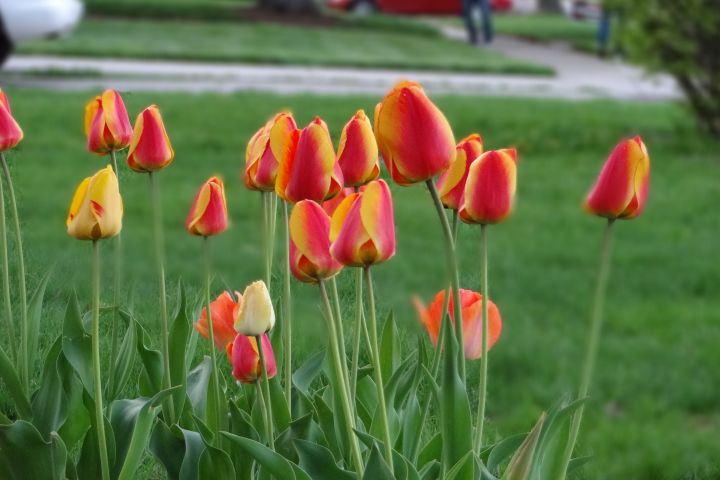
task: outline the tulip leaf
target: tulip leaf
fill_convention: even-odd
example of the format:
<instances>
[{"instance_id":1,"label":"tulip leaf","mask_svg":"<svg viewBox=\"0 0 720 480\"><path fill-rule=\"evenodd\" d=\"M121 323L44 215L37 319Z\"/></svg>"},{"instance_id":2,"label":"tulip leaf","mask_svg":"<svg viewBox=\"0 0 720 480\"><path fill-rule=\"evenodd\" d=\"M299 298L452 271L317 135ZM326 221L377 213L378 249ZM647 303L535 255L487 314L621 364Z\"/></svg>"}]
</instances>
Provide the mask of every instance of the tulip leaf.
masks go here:
<instances>
[{"instance_id":1,"label":"tulip leaf","mask_svg":"<svg viewBox=\"0 0 720 480\"><path fill-rule=\"evenodd\" d=\"M184 457L185 451L185 444L181 434L178 437L163 421L157 421L152 431L148 447L148 449L155 457L165 467L168 480L176 480L179 478L180 470Z\"/></svg>"},{"instance_id":2,"label":"tulip leaf","mask_svg":"<svg viewBox=\"0 0 720 480\"><path fill-rule=\"evenodd\" d=\"M131 374L136 355L136 328L130 314L121 310L118 315L126 320L128 326L114 363L115 374L113 383L108 383L106 388L107 402L116 399L125 386L129 379Z\"/></svg>"},{"instance_id":3,"label":"tulip leaf","mask_svg":"<svg viewBox=\"0 0 720 480\"><path fill-rule=\"evenodd\" d=\"M212 362L210 356L204 356L202 361L193 369L187 374L187 394L194 414L201 417L205 416L207 400L207 394L212 367Z\"/></svg>"},{"instance_id":4,"label":"tulip leaf","mask_svg":"<svg viewBox=\"0 0 720 480\"><path fill-rule=\"evenodd\" d=\"M403 455L410 458L414 455L420 440L423 425L421 423L421 411L419 403L416 396L412 395L408 400L406 407L403 412L402 417L402 443L401 447Z\"/></svg>"},{"instance_id":5,"label":"tulip leaf","mask_svg":"<svg viewBox=\"0 0 720 480\"><path fill-rule=\"evenodd\" d=\"M337 464L331 452L326 448L313 442L300 439L294 439L294 444L299 457L299 466L310 475L313 480L353 480L356 476L354 473L341 469Z\"/></svg>"},{"instance_id":6,"label":"tulip leaf","mask_svg":"<svg viewBox=\"0 0 720 480\"><path fill-rule=\"evenodd\" d=\"M566 474L568 475L572 473L581 468L588 463L594 458L592 455L587 455L589 456L577 457L572 459L569 463Z\"/></svg>"},{"instance_id":7,"label":"tulip leaf","mask_svg":"<svg viewBox=\"0 0 720 480\"><path fill-rule=\"evenodd\" d=\"M436 433L423 447L419 454L417 464L423 466L440 459L442 455L442 437L441 433Z\"/></svg>"},{"instance_id":8,"label":"tulip leaf","mask_svg":"<svg viewBox=\"0 0 720 480\"><path fill-rule=\"evenodd\" d=\"M74 451L76 446L81 440L91 426L90 413L85 406L83 398L86 393L82 383L71 365L63 355L58 358L57 367L59 373L63 381L63 388L67 401L67 414L63 423L58 432L69 451Z\"/></svg>"},{"instance_id":9,"label":"tulip leaf","mask_svg":"<svg viewBox=\"0 0 720 480\"><path fill-rule=\"evenodd\" d=\"M85 391L83 394L83 402L87 411L93 413L89 416L91 428L88 429L83 442L78 461L76 466L79 478L101 478L101 468L98 450L97 424L95 414L95 406L94 399ZM108 419L103 415L109 464L112 468L115 462L115 437L112 426Z\"/></svg>"},{"instance_id":10,"label":"tulip leaf","mask_svg":"<svg viewBox=\"0 0 720 480\"><path fill-rule=\"evenodd\" d=\"M184 407L186 396L187 373L189 365L186 361L186 350L190 329L190 322L187 315L187 302L185 289L181 281L178 286L177 301L177 309L174 316L174 319L170 327L169 338L169 348L170 382L173 387L177 386L180 388L175 389L172 395L172 401L177 418L179 417Z\"/></svg>"},{"instance_id":11,"label":"tulip leaf","mask_svg":"<svg viewBox=\"0 0 720 480\"><path fill-rule=\"evenodd\" d=\"M278 478L290 480L311 480L311 477L303 470L298 465L294 464L264 445L251 439L245 438L226 432L222 432L222 435L231 440L233 445L240 447L253 457L256 461L272 475Z\"/></svg>"},{"instance_id":12,"label":"tulip leaf","mask_svg":"<svg viewBox=\"0 0 720 480\"><path fill-rule=\"evenodd\" d=\"M296 388L307 395L311 385L321 372L323 364L325 359L326 351L323 349L309 356L299 368L292 374L292 382Z\"/></svg>"},{"instance_id":13,"label":"tulip leaf","mask_svg":"<svg viewBox=\"0 0 720 480\"><path fill-rule=\"evenodd\" d=\"M92 372L92 342L90 334L83 323L76 295L73 293L70 297L66 310L63 328L63 354L76 372L88 394L94 395L93 388L94 383Z\"/></svg>"},{"instance_id":14,"label":"tulip leaf","mask_svg":"<svg viewBox=\"0 0 720 480\"><path fill-rule=\"evenodd\" d=\"M400 453L396 450L393 449L392 452L394 465L395 469L394 473L396 480L419 480L419 475L415 467ZM375 444L379 448L384 451L384 443L372 435L356 431L355 432L356 434L361 441L371 450Z\"/></svg>"},{"instance_id":15,"label":"tulip leaf","mask_svg":"<svg viewBox=\"0 0 720 480\"><path fill-rule=\"evenodd\" d=\"M434 480L440 478L441 470L441 465L439 461L435 460L428 463L423 467L419 473L420 480Z\"/></svg>"},{"instance_id":16,"label":"tulip leaf","mask_svg":"<svg viewBox=\"0 0 720 480\"><path fill-rule=\"evenodd\" d=\"M397 330L395 324L393 311L390 311L384 325L383 330L380 348L380 363L382 376L386 385L400 362L400 350L397 341Z\"/></svg>"},{"instance_id":17,"label":"tulip leaf","mask_svg":"<svg viewBox=\"0 0 720 480\"><path fill-rule=\"evenodd\" d=\"M29 419L32 415L32 409L27 397L24 392L21 382L12 363L0 345L0 377L4 382L9 392L15 403L20 418Z\"/></svg>"},{"instance_id":18,"label":"tulip leaf","mask_svg":"<svg viewBox=\"0 0 720 480\"><path fill-rule=\"evenodd\" d=\"M36 356L38 351L38 341L45 291L53 270L49 270L43 277L30 298L27 308L27 342L28 368L31 373L34 369Z\"/></svg>"},{"instance_id":19,"label":"tulip leaf","mask_svg":"<svg viewBox=\"0 0 720 480\"><path fill-rule=\"evenodd\" d=\"M395 477L388 464L387 464L380 451L377 443L373 443L362 480L395 480Z\"/></svg>"},{"instance_id":20,"label":"tulip leaf","mask_svg":"<svg viewBox=\"0 0 720 480\"><path fill-rule=\"evenodd\" d=\"M447 474L444 478L444 480L456 480L468 478L475 478L473 477L468 477L466 472L473 470L468 466L472 464L473 456L473 451L471 450L464 456L449 470Z\"/></svg>"},{"instance_id":21,"label":"tulip leaf","mask_svg":"<svg viewBox=\"0 0 720 480\"><path fill-rule=\"evenodd\" d=\"M284 395L283 389L279 381L279 377L276 376L269 380L271 408L272 407L273 422L277 431L283 431L289 426L291 419L287 401Z\"/></svg>"},{"instance_id":22,"label":"tulip leaf","mask_svg":"<svg viewBox=\"0 0 720 480\"><path fill-rule=\"evenodd\" d=\"M173 430L180 430L185 442L185 453L180 470L180 480L199 480L200 458L205 449L205 444L200 434L194 431L182 429L174 425Z\"/></svg>"},{"instance_id":23,"label":"tulip leaf","mask_svg":"<svg viewBox=\"0 0 720 480\"><path fill-rule=\"evenodd\" d=\"M364 425L369 429L373 419L374 415L378 408L377 391L374 381L368 376L358 379L356 390L356 402L358 414Z\"/></svg>"},{"instance_id":24,"label":"tulip leaf","mask_svg":"<svg viewBox=\"0 0 720 480\"><path fill-rule=\"evenodd\" d=\"M206 443L204 452L201 455L199 461L199 479L230 479L237 478L236 473L231 460L227 453Z\"/></svg>"},{"instance_id":25,"label":"tulip leaf","mask_svg":"<svg viewBox=\"0 0 720 480\"><path fill-rule=\"evenodd\" d=\"M523 442L527 434L517 434L502 440L493 446L489 454L486 464L486 468L491 472L496 472L502 463L512 456L514 452L518 449Z\"/></svg>"},{"instance_id":26,"label":"tulip leaf","mask_svg":"<svg viewBox=\"0 0 720 480\"><path fill-rule=\"evenodd\" d=\"M225 390L223 383L221 372L219 370L216 375L211 375L209 381L207 393L206 414L205 418L208 426L214 435L221 430L227 430L227 402L226 397L222 394ZM216 387L215 383L216 378L220 385Z\"/></svg>"},{"instance_id":27,"label":"tulip leaf","mask_svg":"<svg viewBox=\"0 0 720 480\"><path fill-rule=\"evenodd\" d=\"M162 355L160 351L149 348L148 334L138 321L134 320L137 332L136 338L137 342L137 348L141 362L144 368L141 371L139 382L140 392L143 396L150 397L162 390L162 380L163 376Z\"/></svg>"},{"instance_id":28,"label":"tulip leaf","mask_svg":"<svg viewBox=\"0 0 720 480\"><path fill-rule=\"evenodd\" d=\"M246 411L240 409L235 402L230 402L229 408L230 414L230 429L231 433L247 438L257 439L261 438L255 430ZM251 478L253 460L248 453L239 448L234 448L227 451L233 462L236 474L236 478ZM290 428L284 432L280 436L276 441L276 447L280 453L287 458L289 458L285 453L281 452L286 441L285 439L293 429L292 423Z\"/></svg>"},{"instance_id":29,"label":"tulip leaf","mask_svg":"<svg viewBox=\"0 0 720 480\"><path fill-rule=\"evenodd\" d=\"M535 452L538 444L538 440L547 416L543 413L536 424L515 453L510 461L508 467L502 477L502 480L527 480L530 475L534 460Z\"/></svg>"},{"instance_id":30,"label":"tulip leaf","mask_svg":"<svg viewBox=\"0 0 720 480\"><path fill-rule=\"evenodd\" d=\"M20 420L8 425L0 425L0 478L11 480L41 479L62 480L66 478L67 450L61 438L55 433L49 434L49 440L45 440L39 431L31 423Z\"/></svg>"},{"instance_id":31,"label":"tulip leaf","mask_svg":"<svg viewBox=\"0 0 720 480\"><path fill-rule=\"evenodd\" d=\"M63 380L58 370L58 362L65 359L61 356L62 344L62 338L58 337L46 356L40 385L33 398L32 404L33 412L33 423L45 439L50 433L58 430L66 420L68 407L67 400L63 387Z\"/></svg>"}]
</instances>

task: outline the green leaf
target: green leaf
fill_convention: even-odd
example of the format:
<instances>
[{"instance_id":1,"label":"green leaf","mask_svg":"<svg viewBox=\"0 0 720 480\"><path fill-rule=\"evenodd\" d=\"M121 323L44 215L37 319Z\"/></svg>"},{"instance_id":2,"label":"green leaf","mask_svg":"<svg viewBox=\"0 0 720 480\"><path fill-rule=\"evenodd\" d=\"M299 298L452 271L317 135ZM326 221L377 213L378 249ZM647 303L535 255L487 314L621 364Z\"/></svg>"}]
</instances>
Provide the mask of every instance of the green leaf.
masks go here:
<instances>
[{"instance_id":1,"label":"green leaf","mask_svg":"<svg viewBox=\"0 0 720 480\"><path fill-rule=\"evenodd\" d=\"M221 432L223 436L231 440L233 444L238 446L244 450L249 454L263 467L271 474L280 479L286 480L311 480L310 476L298 466L292 463L277 453L260 443L250 439L241 437L227 432Z\"/></svg>"},{"instance_id":2,"label":"green leaf","mask_svg":"<svg viewBox=\"0 0 720 480\"><path fill-rule=\"evenodd\" d=\"M594 458L591 454L590 456L577 457L572 459L569 463L566 474L568 475L572 473L581 468L588 463Z\"/></svg>"},{"instance_id":3,"label":"green leaf","mask_svg":"<svg viewBox=\"0 0 720 480\"><path fill-rule=\"evenodd\" d=\"M433 460L424 466L419 473L421 480L435 480L440 478L441 470L441 465L439 461Z\"/></svg>"},{"instance_id":4,"label":"green leaf","mask_svg":"<svg viewBox=\"0 0 720 480\"><path fill-rule=\"evenodd\" d=\"M97 424L95 414L95 405L94 400L85 390L83 393L83 402L87 411L93 413L89 416L90 420L91 428L87 430L82 446L79 459L76 466L78 477L84 479L86 478L91 479L101 478L101 468L98 450ZM115 437L112 426L108 419L103 415L104 425L109 465L112 467L115 462Z\"/></svg>"},{"instance_id":5,"label":"green leaf","mask_svg":"<svg viewBox=\"0 0 720 480\"><path fill-rule=\"evenodd\" d=\"M32 408L26 396L23 391L23 387L12 363L0 345L0 377L4 381L9 393L15 403L20 418L29 419L32 415Z\"/></svg>"},{"instance_id":6,"label":"green leaf","mask_svg":"<svg viewBox=\"0 0 720 480\"><path fill-rule=\"evenodd\" d=\"M67 305L63 328L63 354L75 371L80 379L85 389L90 395L94 395L93 390L94 384L92 370L92 343L90 334L83 323L76 295L73 293L70 297Z\"/></svg>"},{"instance_id":7,"label":"green leaf","mask_svg":"<svg viewBox=\"0 0 720 480\"><path fill-rule=\"evenodd\" d=\"M137 348L143 368L139 381L140 391L143 396L151 397L162 390L163 367L162 362L162 355L160 351L150 348L148 338L149 337L145 330L139 322L134 320L137 332L136 338L137 342Z\"/></svg>"},{"instance_id":8,"label":"green leaf","mask_svg":"<svg viewBox=\"0 0 720 480\"><path fill-rule=\"evenodd\" d=\"M279 381L279 377L276 376L269 380L271 407L272 409L273 421L276 431L283 431L289 426L291 419L287 401L285 397L283 389Z\"/></svg>"},{"instance_id":9,"label":"green leaf","mask_svg":"<svg viewBox=\"0 0 720 480\"><path fill-rule=\"evenodd\" d=\"M445 480L455 480L467 478L475 478L473 477L468 477L467 474L468 471L473 471L469 464L472 464L473 456L473 451L469 451L465 456L460 459L446 475Z\"/></svg>"},{"instance_id":10,"label":"green leaf","mask_svg":"<svg viewBox=\"0 0 720 480\"><path fill-rule=\"evenodd\" d=\"M192 370L187 374L187 394L194 414L202 418L205 417L207 398L207 394L212 368L212 362L210 356L204 356L202 361Z\"/></svg>"},{"instance_id":11,"label":"green leaf","mask_svg":"<svg viewBox=\"0 0 720 480\"><path fill-rule=\"evenodd\" d=\"M440 433L436 433L425 445L420 452L417 465L424 466L431 462L440 460L442 453L442 436Z\"/></svg>"},{"instance_id":12,"label":"green leaf","mask_svg":"<svg viewBox=\"0 0 720 480\"><path fill-rule=\"evenodd\" d=\"M38 351L38 341L45 291L52 272L50 269L43 277L35 290L29 300L27 314L27 323L28 345L27 351L29 371L33 372Z\"/></svg>"},{"instance_id":13,"label":"green leaf","mask_svg":"<svg viewBox=\"0 0 720 480\"><path fill-rule=\"evenodd\" d=\"M401 416L403 424L402 427L402 443L401 447L403 455L410 458L416 450L419 443L422 429L421 418L422 416L419 403L415 394L408 399L407 405Z\"/></svg>"},{"instance_id":14,"label":"green leaf","mask_svg":"<svg viewBox=\"0 0 720 480\"><path fill-rule=\"evenodd\" d=\"M321 372L325 358L326 351L323 349L309 356L301 366L293 373L292 378L293 383L297 389L306 394L309 394L309 389L311 385Z\"/></svg>"},{"instance_id":15,"label":"green leaf","mask_svg":"<svg viewBox=\"0 0 720 480\"><path fill-rule=\"evenodd\" d=\"M66 478L67 449L61 439L56 433L51 433L48 441L44 440L38 430L30 423L23 420L7 425L0 425L0 477L9 480L47 479L62 480Z\"/></svg>"},{"instance_id":16,"label":"green leaf","mask_svg":"<svg viewBox=\"0 0 720 480\"><path fill-rule=\"evenodd\" d=\"M502 477L502 480L526 480L529 478L539 437L546 419L546 414L543 413L536 424L513 456L508 467Z\"/></svg>"},{"instance_id":17,"label":"green leaf","mask_svg":"<svg viewBox=\"0 0 720 480\"><path fill-rule=\"evenodd\" d=\"M236 473L231 460L227 453L221 450L206 444L205 450L200 457L199 464L199 479L230 479L237 478Z\"/></svg>"},{"instance_id":18,"label":"green leaf","mask_svg":"<svg viewBox=\"0 0 720 480\"><path fill-rule=\"evenodd\" d=\"M355 473L341 469L337 464L330 450L315 443L297 438L294 442L299 458L299 464L302 469L308 473L313 480L352 480L356 478Z\"/></svg>"},{"instance_id":19,"label":"green leaf","mask_svg":"<svg viewBox=\"0 0 720 480\"><path fill-rule=\"evenodd\" d=\"M51 432L56 432L63 424L67 416L67 399L63 387L63 381L58 371L58 362L60 358L62 347L62 338L58 337L50 349L46 357L41 383L33 398L32 404L33 414L33 423L44 438L48 438Z\"/></svg>"},{"instance_id":20,"label":"green leaf","mask_svg":"<svg viewBox=\"0 0 720 480\"><path fill-rule=\"evenodd\" d=\"M385 461L378 447L377 442L372 445L370 456L367 463L363 477L363 480L395 480L395 476L388 465Z\"/></svg>"},{"instance_id":21,"label":"green leaf","mask_svg":"<svg viewBox=\"0 0 720 480\"><path fill-rule=\"evenodd\" d=\"M181 281L178 286L177 301L177 311L175 312L174 319L170 327L169 338L169 355L171 386L179 386L172 394L172 401L178 417L183 410L186 397L186 392L187 374L189 365L186 361L186 349L191 328L189 319L187 315L187 302L185 289Z\"/></svg>"},{"instance_id":22,"label":"green leaf","mask_svg":"<svg viewBox=\"0 0 720 480\"><path fill-rule=\"evenodd\" d=\"M174 426L172 430L179 430L184 439L185 445L185 453L180 470L180 480L199 480L200 458L205 449L205 444L201 435L197 432L184 429Z\"/></svg>"},{"instance_id":23,"label":"green leaf","mask_svg":"<svg viewBox=\"0 0 720 480\"><path fill-rule=\"evenodd\" d=\"M380 361L382 376L386 385L400 362L400 350L397 341L397 334L392 310L388 315L383 328L380 350Z\"/></svg>"},{"instance_id":24,"label":"green leaf","mask_svg":"<svg viewBox=\"0 0 720 480\"><path fill-rule=\"evenodd\" d=\"M115 374L113 384L108 383L106 390L107 401L112 401L118 396L129 380L136 354L136 328L130 314L121 310L119 313L121 317L125 318L128 326L114 363Z\"/></svg>"},{"instance_id":25,"label":"green leaf","mask_svg":"<svg viewBox=\"0 0 720 480\"><path fill-rule=\"evenodd\" d=\"M185 454L185 443L181 432L174 433L163 421L156 422L151 435L148 449L165 468L168 479L175 480L179 479L180 470Z\"/></svg>"},{"instance_id":26,"label":"green leaf","mask_svg":"<svg viewBox=\"0 0 720 480\"><path fill-rule=\"evenodd\" d=\"M491 472L496 472L502 463L509 458L520 446L523 442L527 434L518 434L507 438L495 444L491 450L486 463L487 469Z\"/></svg>"},{"instance_id":27,"label":"green leaf","mask_svg":"<svg viewBox=\"0 0 720 480\"><path fill-rule=\"evenodd\" d=\"M57 364L57 368L63 383L63 388L67 402L67 414L64 422L58 431L65 444L67 449L72 452L91 426L90 413L86 408L83 399L85 390L79 378L65 356L61 355L58 359Z\"/></svg>"}]
</instances>

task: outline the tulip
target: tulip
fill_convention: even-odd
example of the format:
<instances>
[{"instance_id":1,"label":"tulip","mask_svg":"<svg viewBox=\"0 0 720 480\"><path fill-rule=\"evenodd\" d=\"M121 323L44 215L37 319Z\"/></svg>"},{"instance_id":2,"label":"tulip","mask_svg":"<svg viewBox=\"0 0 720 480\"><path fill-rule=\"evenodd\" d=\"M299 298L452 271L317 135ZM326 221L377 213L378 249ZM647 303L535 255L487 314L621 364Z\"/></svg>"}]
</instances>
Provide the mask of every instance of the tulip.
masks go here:
<instances>
[{"instance_id":1,"label":"tulip","mask_svg":"<svg viewBox=\"0 0 720 480\"><path fill-rule=\"evenodd\" d=\"M482 294L469 290L460 289L462 317L462 327L464 334L464 352L467 359L477 359L481 357L482 343ZM442 309L445 297L445 290L438 293L427 309L420 300L416 299L415 303L422 322L428 332L433 345L437 345L442 318ZM502 328L502 322L499 310L493 302L488 300L488 326L489 330L488 345L488 350L498 341ZM453 297L451 296L448 303L448 312L454 326L455 318L453 307Z\"/></svg>"},{"instance_id":2,"label":"tulip","mask_svg":"<svg viewBox=\"0 0 720 480\"><path fill-rule=\"evenodd\" d=\"M23 131L13 117L9 101L6 94L0 88L0 152L4 152L15 147L23 138Z\"/></svg>"},{"instance_id":3,"label":"tulip","mask_svg":"<svg viewBox=\"0 0 720 480\"><path fill-rule=\"evenodd\" d=\"M346 186L350 187L361 186L379 177L380 171L378 163L378 148L370 121L363 110L359 110L344 127L341 133L338 149L338 162L341 168Z\"/></svg>"},{"instance_id":4,"label":"tulip","mask_svg":"<svg viewBox=\"0 0 720 480\"><path fill-rule=\"evenodd\" d=\"M400 185L408 185L430 179L448 168L455 155L455 140L449 123L443 114L429 99L420 85L416 83L404 81L397 84L376 107L374 123L375 134L380 152L393 180Z\"/></svg>"},{"instance_id":5,"label":"tulip","mask_svg":"<svg viewBox=\"0 0 720 480\"><path fill-rule=\"evenodd\" d=\"M275 185L275 192L284 200L293 204L303 200L312 200L319 202L332 198L339 193L343 186L343 175L336 158L331 138L326 124L318 116L302 130L288 131L284 123L273 125L270 136L271 151L280 164Z\"/></svg>"},{"instance_id":6,"label":"tulip","mask_svg":"<svg viewBox=\"0 0 720 480\"><path fill-rule=\"evenodd\" d=\"M210 308L214 340L216 348L224 351L234 340L237 333L234 327L234 319L243 302L243 296L238 292L234 292L234 297L230 292L224 291L211 304ZM207 309L203 308L200 319L195 323L194 327L204 338L209 338L207 318Z\"/></svg>"},{"instance_id":7,"label":"tulip","mask_svg":"<svg viewBox=\"0 0 720 480\"><path fill-rule=\"evenodd\" d=\"M118 91L114 90L107 90L101 95L88 102L85 108L85 132L88 139L87 147L89 151L102 155L106 154L113 150L123 149L129 145L133 134L132 129L124 103Z\"/></svg>"},{"instance_id":8,"label":"tulip","mask_svg":"<svg viewBox=\"0 0 720 480\"><path fill-rule=\"evenodd\" d=\"M483 141L479 134L471 134L457 144L455 158L448 170L441 174L437 182L440 197L444 206L450 209L458 210L463 200L466 182L470 166L474 160L478 158L483 152Z\"/></svg>"},{"instance_id":9,"label":"tulip","mask_svg":"<svg viewBox=\"0 0 720 480\"><path fill-rule=\"evenodd\" d=\"M270 137L272 129L277 126L277 135L284 137L290 135L298 129L293 116L288 112L281 112L268 122L254 134L248 143L246 150L246 160L244 176L244 183L248 189L270 192L274 192L279 163L272 151L270 144Z\"/></svg>"},{"instance_id":10,"label":"tulip","mask_svg":"<svg viewBox=\"0 0 720 480\"><path fill-rule=\"evenodd\" d=\"M290 264L292 273L298 280L308 283L316 283L320 280L331 278L341 270L343 266L330 254L330 228L331 220L319 204L309 200L304 200L296 204L292 211L289 221L290 243Z\"/></svg>"},{"instance_id":11,"label":"tulip","mask_svg":"<svg viewBox=\"0 0 720 480\"><path fill-rule=\"evenodd\" d=\"M338 195L329 200L322 202L321 206L331 218L335 211L338 207L347 197L351 196L354 192L353 188L343 188ZM363 190L364 186L360 189Z\"/></svg>"},{"instance_id":12,"label":"tulip","mask_svg":"<svg viewBox=\"0 0 720 480\"><path fill-rule=\"evenodd\" d=\"M603 167L595 184L585 200L584 208L589 213L610 219L631 219L640 215L644 209L648 194L650 166L650 161L646 147L641 138L637 136L633 138L621 141L614 149Z\"/></svg>"},{"instance_id":13,"label":"tulip","mask_svg":"<svg viewBox=\"0 0 720 480\"><path fill-rule=\"evenodd\" d=\"M132 140L129 148L127 161L130 168L137 172L153 172L164 168L171 164L174 158L174 153L159 110L156 105L151 105L138 115L134 126Z\"/></svg>"},{"instance_id":14,"label":"tulip","mask_svg":"<svg viewBox=\"0 0 720 480\"><path fill-rule=\"evenodd\" d=\"M73 197L66 222L68 234L73 237L83 240L95 240L112 237L118 234L122 227L123 203L119 191L118 180L110 165L90 177L85 178L77 188Z\"/></svg>"},{"instance_id":15,"label":"tulip","mask_svg":"<svg viewBox=\"0 0 720 480\"><path fill-rule=\"evenodd\" d=\"M396 247L393 208L391 192L387 184L384 180L370 182L362 193L355 193L348 197L339 205L332 218L330 236L332 244L330 251L334 258L345 266L364 267L383 262L394 256Z\"/></svg>"},{"instance_id":16,"label":"tulip","mask_svg":"<svg viewBox=\"0 0 720 480\"><path fill-rule=\"evenodd\" d=\"M231 359L233 368L232 373L235 378L242 383L250 384L255 382L262 377L263 371L256 338L238 334L228 349L228 354ZM270 341L267 334L262 334L262 347L265 358L265 370L267 373L267 378L273 378L277 372L276 362Z\"/></svg>"},{"instance_id":17,"label":"tulip","mask_svg":"<svg viewBox=\"0 0 720 480\"><path fill-rule=\"evenodd\" d=\"M186 221L186 229L190 234L207 237L219 234L226 230L228 225L228 215L223 183L221 179L217 177L210 177L200 188L197 193Z\"/></svg>"},{"instance_id":18,"label":"tulip","mask_svg":"<svg viewBox=\"0 0 720 480\"><path fill-rule=\"evenodd\" d=\"M275 315L273 306L268 289L263 281L256 281L246 287L243 297L243 301L240 307L236 312L234 323L234 327L237 332L243 335L250 336L256 336L261 335L271 330L275 324Z\"/></svg>"},{"instance_id":19,"label":"tulip","mask_svg":"<svg viewBox=\"0 0 720 480\"><path fill-rule=\"evenodd\" d=\"M459 211L460 218L467 223L492 224L501 222L509 216L513 206L516 188L517 154L516 149L505 149L501 150L491 150L484 153L471 164L466 181L463 201Z\"/></svg>"}]
</instances>

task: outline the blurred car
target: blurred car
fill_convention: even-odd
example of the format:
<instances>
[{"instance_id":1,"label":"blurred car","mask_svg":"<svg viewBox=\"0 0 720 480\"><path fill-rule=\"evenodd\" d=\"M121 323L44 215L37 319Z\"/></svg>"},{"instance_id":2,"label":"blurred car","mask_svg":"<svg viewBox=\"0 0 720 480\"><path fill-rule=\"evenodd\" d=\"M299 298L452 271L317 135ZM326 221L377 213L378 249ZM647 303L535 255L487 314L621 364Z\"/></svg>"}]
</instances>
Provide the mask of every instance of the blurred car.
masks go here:
<instances>
[{"instance_id":1,"label":"blurred car","mask_svg":"<svg viewBox=\"0 0 720 480\"><path fill-rule=\"evenodd\" d=\"M597 0L573 0L564 2L563 6L566 14L570 17L577 20L596 20L601 17L602 11L601 3Z\"/></svg>"},{"instance_id":2,"label":"blurred car","mask_svg":"<svg viewBox=\"0 0 720 480\"><path fill-rule=\"evenodd\" d=\"M0 0L0 66L11 52L15 44L31 39L56 37L68 32L79 22L83 12L83 4L78 0Z\"/></svg>"},{"instance_id":3,"label":"blurred car","mask_svg":"<svg viewBox=\"0 0 720 480\"><path fill-rule=\"evenodd\" d=\"M403 14L444 15L459 15L462 11L462 0L327 0L327 5L331 8L359 13L370 13L376 11L384 13ZM512 9L512 0L491 0L491 6L494 11L504 11Z\"/></svg>"}]
</instances>

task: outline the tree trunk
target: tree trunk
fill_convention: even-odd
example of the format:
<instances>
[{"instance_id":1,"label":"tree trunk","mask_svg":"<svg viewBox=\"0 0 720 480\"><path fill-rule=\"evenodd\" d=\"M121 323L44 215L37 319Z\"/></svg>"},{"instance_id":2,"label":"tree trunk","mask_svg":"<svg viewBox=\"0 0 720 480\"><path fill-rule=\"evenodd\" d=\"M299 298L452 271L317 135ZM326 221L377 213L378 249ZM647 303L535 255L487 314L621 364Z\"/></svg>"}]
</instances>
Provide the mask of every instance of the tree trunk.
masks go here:
<instances>
[{"instance_id":1,"label":"tree trunk","mask_svg":"<svg viewBox=\"0 0 720 480\"><path fill-rule=\"evenodd\" d=\"M257 0L257 6L262 9L272 10L285 13L302 13L306 14L310 13L314 14L320 12L314 0Z\"/></svg>"},{"instance_id":2,"label":"tree trunk","mask_svg":"<svg viewBox=\"0 0 720 480\"><path fill-rule=\"evenodd\" d=\"M540 11L545 12L559 13L562 12L562 6L560 0L539 0L539 7Z\"/></svg>"}]
</instances>

